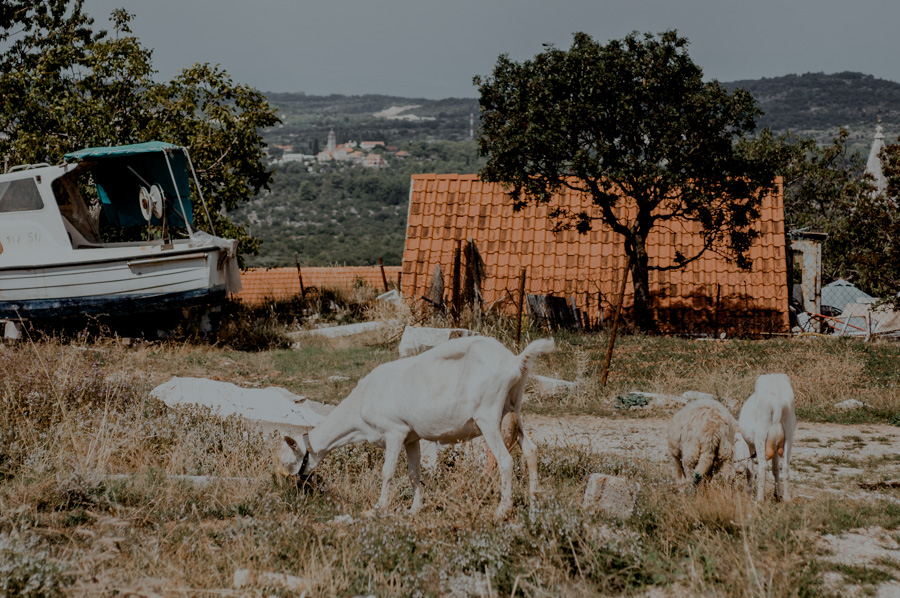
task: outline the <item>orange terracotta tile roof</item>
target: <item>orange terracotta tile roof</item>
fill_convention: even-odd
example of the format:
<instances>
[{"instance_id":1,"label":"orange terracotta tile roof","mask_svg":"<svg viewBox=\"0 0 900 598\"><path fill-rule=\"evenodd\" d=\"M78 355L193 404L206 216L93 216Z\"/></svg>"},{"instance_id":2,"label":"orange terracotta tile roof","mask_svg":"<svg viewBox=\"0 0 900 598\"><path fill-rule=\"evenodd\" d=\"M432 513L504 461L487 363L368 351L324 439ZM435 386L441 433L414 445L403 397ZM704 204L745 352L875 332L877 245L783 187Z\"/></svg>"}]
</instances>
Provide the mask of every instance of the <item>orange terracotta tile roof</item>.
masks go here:
<instances>
[{"instance_id":1,"label":"orange terracotta tile roof","mask_svg":"<svg viewBox=\"0 0 900 598\"><path fill-rule=\"evenodd\" d=\"M610 317L625 260L622 239L597 220L585 236L573 231L553 232L547 213L557 204L597 211L586 196L571 192L555 196L548 206L531 206L514 213L511 200L498 184L480 182L476 175L422 175L413 175L402 276L404 297L420 297L427 294L435 264L440 264L449 290L453 253L460 240L474 239L488 270L483 293L487 305L516 295L521 268L527 268L526 293L572 297L579 308L587 312L592 320ZM650 271L650 290L657 319L664 332L709 329L737 332L788 331L787 266L786 262L782 190L780 183L775 194L764 198L759 225L761 237L751 248L752 270L746 273L710 251L681 271ZM701 246L701 239L694 224L676 222L650 233L647 246L651 264L665 265L673 262L676 249ZM629 277L626 293L625 308L632 304L633 288Z\"/></svg>"},{"instance_id":2,"label":"orange terracotta tile roof","mask_svg":"<svg viewBox=\"0 0 900 598\"><path fill-rule=\"evenodd\" d=\"M301 291L297 269L292 267L285 268L249 269L241 273L242 291L234 297L249 305L257 305L273 299L286 299L299 295ZM307 289L314 287L350 291L359 278L378 291L383 291L383 282L380 267L314 267L302 268L303 285ZM389 283L396 284L401 268L397 266L385 266L384 270Z\"/></svg>"}]
</instances>

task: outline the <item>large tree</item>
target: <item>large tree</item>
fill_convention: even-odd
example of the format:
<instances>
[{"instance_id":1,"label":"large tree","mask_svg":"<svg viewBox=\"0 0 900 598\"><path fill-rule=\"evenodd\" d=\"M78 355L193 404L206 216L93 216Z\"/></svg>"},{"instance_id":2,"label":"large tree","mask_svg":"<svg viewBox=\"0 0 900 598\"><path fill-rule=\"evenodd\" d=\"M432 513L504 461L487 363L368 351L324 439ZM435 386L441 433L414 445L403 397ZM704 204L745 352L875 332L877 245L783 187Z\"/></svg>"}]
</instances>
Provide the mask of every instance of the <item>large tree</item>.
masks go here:
<instances>
[{"instance_id":1,"label":"large tree","mask_svg":"<svg viewBox=\"0 0 900 598\"><path fill-rule=\"evenodd\" d=\"M14 0L0 4L0 42L7 46L0 57L0 155L12 163L61 162L65 153L86 147L134 143L157 139L189 147L217 234L240 239L242 252L256 252L258 242L232 223L227 212L265 188L272 177L264 162L264 145L258 129L279 122L264 96L252 88L234 83L222 69L204 64L191 65L169 82L155 82L150 50L144 48L128 28L132 17L122 9L112 12L113 33L95 29L93 19L83 11L83 0ZM202 209L195 189L195 211ZM206 229L205 218L197 218L197 225Z\"/></svg>"},{"instance_id":2,"label":"large tree","mask_svg":"<svg viewBox=\"0 0 900 598\"><path fill-rule=\"evenodd\" d=\"M704 82L701 69L688 57L687 40L670 31L657 35L635 33L601 46L585 33L577 33L569 51L549 46L531 60L519 63L500 55L491 76L473 79L480 91L481 119L480 152L489 159L480 173L483 180L504 183L519 209L529 202L548 202L554 194L566 188L585 193L600 210L597 218L588 210L553 210L559 228L572 227L585 234L597 219L622 237L634 284L636 324L645 331L655 329L649 290L649 270L681 269L709 250L721 253L744 268L749 268L748 250L759 233L754 227L763 194L775 183L769 163L736 151L735 142L753 130L760 111L750 93L739 89L730 94L716 81ZM699 251L678 253L672 263L649 263L646 242L651 230L674 220L697 222L704 242ZM631 201L637 205L637 215L630 220L618 207Z\"/></svg>"}]
</instances>

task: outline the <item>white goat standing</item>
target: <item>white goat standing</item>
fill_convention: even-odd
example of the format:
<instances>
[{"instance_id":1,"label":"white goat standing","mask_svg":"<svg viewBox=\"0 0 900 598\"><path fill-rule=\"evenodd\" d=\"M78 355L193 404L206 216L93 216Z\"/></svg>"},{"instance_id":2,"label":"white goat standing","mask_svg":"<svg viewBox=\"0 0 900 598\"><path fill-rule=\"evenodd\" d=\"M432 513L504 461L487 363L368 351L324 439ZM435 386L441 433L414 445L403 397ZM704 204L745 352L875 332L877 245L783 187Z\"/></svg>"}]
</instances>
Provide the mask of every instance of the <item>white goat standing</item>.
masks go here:
<instances>
[{"instance_id":1,"label":"white goat standing","mask_svg":"<svg viewBox=\"0 0 900 598\"><path fill-rule=\"evenodd\" d=\"M766 461L772 460L772 470L775 482L775 497L787 501L791 500L789 488L789 463L796 421L794 402L794 396L788 375L782 374L767 374L758 377L755 384L755 390L742 407L739 419L740 431L747 443L751 455L755 453L757 462L757 500L762 502L764 495ZM783 493L781 487L780 462L782 458L784 462L783 483ZM760 448L764 449L765 459L761 453Z\"/></svg>"},{"instance_id":2,"label":"white goat standing","mask_svg":"<svg viewBox=\"0 0 900 598\"><path fill-rule=\"evenodd\" d=\"M284 474L307 476L328 452L346 444L364 441L386 448L381 495L375 507L382 510L388 503L390 482L395 471L401 448L405 448L408 462L408 474L415 492L410 513L416 513L422 506L419 439L452 443L482 436L498 462L501 480L501 496L497 517L505 517L512 505L512 458L501 437L501 420L506 412L515 412L518 422L517 437L528 465L531 497L539 490L536 447L524 431L521 414L525 385L533 357L554 350L553 339L541 339L530 343L518 357L494 339L485 337L465 337L451 340L419 355L380 365L362 379L350 394L317 426L298 442L286 436L279 455Z\"/></svg>"},{"instance_id":3,"label":"white goat standing","mask_svg":"<svg viewBox=\"0 0 900 598\"><path fill-rule=\"evenodd\" d=\"M670 454L674 462L676 479L683 482L687 473L692 472L692 480L695 484L721 470L730 475L732 468L735 435L737 431L737 423L726 407L719 402L711 399L698 399L689 403L674 415L668 427L668 441Z\"/></svg>"}]
</instances>

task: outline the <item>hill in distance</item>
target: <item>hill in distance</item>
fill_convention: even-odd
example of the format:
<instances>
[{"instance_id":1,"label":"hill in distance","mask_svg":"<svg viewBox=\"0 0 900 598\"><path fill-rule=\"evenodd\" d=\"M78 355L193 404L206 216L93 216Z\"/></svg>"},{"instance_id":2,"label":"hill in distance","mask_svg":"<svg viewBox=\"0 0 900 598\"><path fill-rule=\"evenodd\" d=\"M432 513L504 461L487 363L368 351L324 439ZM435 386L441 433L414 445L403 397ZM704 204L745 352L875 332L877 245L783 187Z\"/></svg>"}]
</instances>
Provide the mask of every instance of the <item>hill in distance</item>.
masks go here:
<instances>
[{"instance_id":1,"label":"hill in distance","mask_svg":"<svg viewBox=\"0 0 900 598\"><path fill-rule=\"evenodd\" d=\"M433 100L380 95L345 96L341 95L317 96L298 93L270 93L269 102L278 109L283 123L262 133L270 145L290 146L294 153L313 154L325 148L328 131L334 128L338 144L350 141L384 141L389 168L375 171L342 163L315 164L289 163L277 165L271 190L262 193L235 213L235 218L263 241L260 255L247 258L251 266L293 266L296 251L305 265L368 265L383 257L386 264L399 265L403 247L410 174L426 172L476 173L483 162L470 135L470 117L478 133L478 100L470 97ZM850 150L868 155L879 114L882 118L887 143L895 142L900 131L900 84L859 73L846 72L833 74L812 73L723 83L730 90L741 87L751 92L765 112L758 125L780 133L789 131L827 144L843 125L850 130ZM400 148L409 155L402 161L392 155Z\"/></svg>"}]
</instances>

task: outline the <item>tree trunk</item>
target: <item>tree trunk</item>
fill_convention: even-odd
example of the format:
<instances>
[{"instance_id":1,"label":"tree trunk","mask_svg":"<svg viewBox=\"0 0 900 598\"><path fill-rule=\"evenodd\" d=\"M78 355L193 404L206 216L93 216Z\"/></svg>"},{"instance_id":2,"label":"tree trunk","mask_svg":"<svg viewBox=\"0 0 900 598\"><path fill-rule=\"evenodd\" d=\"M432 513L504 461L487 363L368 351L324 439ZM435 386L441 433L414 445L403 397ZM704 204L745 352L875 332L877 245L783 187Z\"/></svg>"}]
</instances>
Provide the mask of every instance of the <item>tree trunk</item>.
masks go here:
<instances>
[{"instance_id":1,"label":"tree trunk","mask_svg":"<svg viewBox=\"0 0 900 598\"><path fill-rule=\"evenodd\" d=\"M634 291L634 311L635 323L638 329L644 332L655 333L657 329L655 318L651 308L651 300L649 288L648 261L648 256L646 248L646 237L636 232L632 239L631 266L631 272Z\"/></svg>"}]
</instances>

